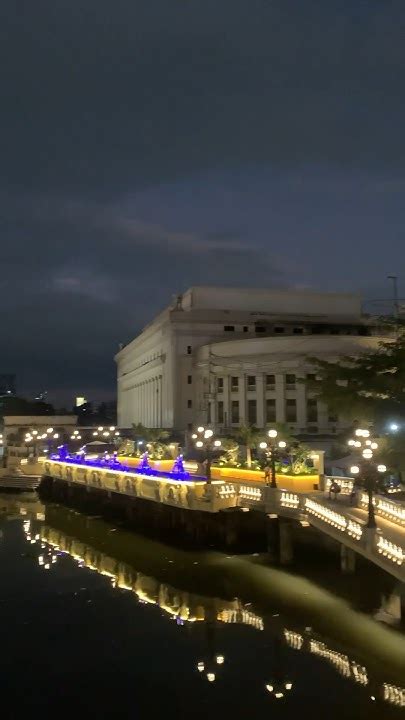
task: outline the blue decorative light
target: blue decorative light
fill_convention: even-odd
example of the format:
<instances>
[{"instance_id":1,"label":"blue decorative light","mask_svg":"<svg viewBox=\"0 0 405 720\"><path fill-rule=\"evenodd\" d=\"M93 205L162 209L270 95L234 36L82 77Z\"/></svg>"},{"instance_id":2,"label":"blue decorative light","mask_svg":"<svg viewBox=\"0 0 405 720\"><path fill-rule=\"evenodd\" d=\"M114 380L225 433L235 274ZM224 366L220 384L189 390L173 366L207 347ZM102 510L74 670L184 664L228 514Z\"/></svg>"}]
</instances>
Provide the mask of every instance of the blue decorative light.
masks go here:
<instances>
[{"instance_id":1,"label":"blue decorative light","mask_svg":"<svg viewBox=\"0 0 405 720\"><path fill-rule=\"evenodd\" d=\"M184 463L183 455L179 455L176 459L173 466L172 470L170 471L170 475L174 476L178 479L186 480L190 477L189 473L185 470Z\"/></svg>"},{"instance_id":2,"label":"blue decorative light","mask_svg":"<svg viewBox=\"0 0 405 720\"><path fill-rule=\"evenodd\" d=\"M111 455L106 452L103 457L87 458L83 450L73 455L68 454L67 445L63 445L58 448L58 452L52 455L49 459L75 465L79 465L126 472L136 473L152 477L170 479L181 481L190 479L189 473L185 470L183 456L179 455L176 459L171 472L164 472L156 470L150 466L147 452L142 457L139 466L135 468L124 465L118 460L116 451Z\"/></svg>"}]
</instances>

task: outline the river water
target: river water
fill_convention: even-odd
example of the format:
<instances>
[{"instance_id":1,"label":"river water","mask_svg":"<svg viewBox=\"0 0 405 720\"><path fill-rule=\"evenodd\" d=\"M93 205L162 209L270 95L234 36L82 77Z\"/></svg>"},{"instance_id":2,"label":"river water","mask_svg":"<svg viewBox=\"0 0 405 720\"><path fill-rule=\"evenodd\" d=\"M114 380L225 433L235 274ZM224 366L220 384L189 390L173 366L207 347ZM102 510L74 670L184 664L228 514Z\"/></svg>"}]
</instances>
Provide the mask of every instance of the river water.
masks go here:
<instances>
[{"instance_id":1,"label":"river water","mask_svg":"<svg viewBox=\"0 0 405 720\"><path fill-rule=\"evenodd\" d=\"M382 590L390 592L386 576L366 566L350 578L341 575L332 558L323 558L311 564L302 560L290 574L268 566L263 556L228 556L214 552L190 553L146 539L102 521L56 505L43 505L34 497L3 495L0 499L1 624L0 687L2 718L21 718L34 713L46 717L91 716L147 719L152 718L294 718L318 714L331 720L338 718L405 718L405 627L391 628L373 619Z\"/></svg>"}]
</instances>

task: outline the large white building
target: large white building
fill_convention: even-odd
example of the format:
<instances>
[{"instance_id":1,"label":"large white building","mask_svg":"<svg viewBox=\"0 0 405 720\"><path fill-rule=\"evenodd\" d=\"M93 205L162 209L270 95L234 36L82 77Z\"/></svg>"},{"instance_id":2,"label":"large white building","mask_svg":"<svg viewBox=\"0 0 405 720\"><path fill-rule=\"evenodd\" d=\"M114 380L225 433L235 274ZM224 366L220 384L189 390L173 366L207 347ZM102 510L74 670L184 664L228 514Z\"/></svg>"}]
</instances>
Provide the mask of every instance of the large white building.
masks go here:
<instances>
[{"instance_id":1,"label":"large white building","mask_svg":"<svg viewBox=\"0 0 405 720\"><path fill-rule=\"evenodd\" d=\"M339 422L307 390L299 380L312 372L309 357L331 359L375 349L383 338L376 323L361 314L361 297L351 294L321 293L292 290L268 290L232 288L195 287L178 297L131 342L116 354L118 390L118 426L125 429L138 422L148 427L160 427L187 430L197 423L210 423L220 430L235 427L246 422L262 427L275 422L287 423L296 433L332 434L338 430Z\"/></svg>"}]
</instances>

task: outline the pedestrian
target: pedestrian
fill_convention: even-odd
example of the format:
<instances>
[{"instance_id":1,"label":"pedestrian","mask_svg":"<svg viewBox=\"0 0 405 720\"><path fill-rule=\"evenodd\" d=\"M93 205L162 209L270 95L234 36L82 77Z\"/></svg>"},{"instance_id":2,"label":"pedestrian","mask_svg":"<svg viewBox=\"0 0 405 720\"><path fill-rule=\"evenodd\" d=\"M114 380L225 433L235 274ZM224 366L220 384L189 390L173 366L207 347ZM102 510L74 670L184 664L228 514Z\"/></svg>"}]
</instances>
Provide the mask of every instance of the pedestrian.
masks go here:
<instances>
[{"instance_id":1,"label":"pedestrian","mask_svg":"<svg viewBox=\"0 0 405 720\"><path fill-rule=\"evenodd\" d=\"M334 480L333 480L330 487L329 494L329 498L336 501L337 495L340 493L341 489L338 483ZM334 497L331 496L333 495Z\"/></svg>"},{"instance_id":2,"label":"pedestrian","mask_svg":"<svg viewBox=\"0 0 405 720\"><path fill-rule=\"evenodd\" d=\"M264 479L266 483L268 483L270 479L270 468L267 464L264 469Z\"/></svg>"}]
</instances>

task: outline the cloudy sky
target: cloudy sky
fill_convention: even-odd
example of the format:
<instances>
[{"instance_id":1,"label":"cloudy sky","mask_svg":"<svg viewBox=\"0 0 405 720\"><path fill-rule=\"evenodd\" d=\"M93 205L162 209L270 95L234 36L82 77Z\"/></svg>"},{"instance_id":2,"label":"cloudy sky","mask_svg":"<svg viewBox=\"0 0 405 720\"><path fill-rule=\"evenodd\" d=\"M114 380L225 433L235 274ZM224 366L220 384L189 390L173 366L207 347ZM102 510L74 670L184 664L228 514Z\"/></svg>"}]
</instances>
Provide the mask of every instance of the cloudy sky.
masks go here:
<instances>
[{"instance_id":1,"label":"cloudy sky","mask_svg":"<svg viewBox=\"0 0 405 720\"><path fill-rule=\"evenodd\" d=\"M405 156L405 4L403 0L89 0L2 0L0 11L1 141L0 166L1 260L0 293L2 336L0 372L16 371L20 390L28 393L47 388L52 399L67 401L83 392L98 399L112 395L115 387L113 357L119 342L129 340L174 294L194 284L258 285L361 291L369 301L390 295L386 274L398 273L405 293Z\"/></svg>"}]
</instances>

